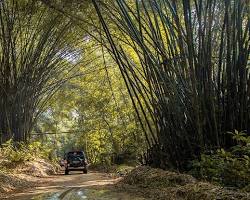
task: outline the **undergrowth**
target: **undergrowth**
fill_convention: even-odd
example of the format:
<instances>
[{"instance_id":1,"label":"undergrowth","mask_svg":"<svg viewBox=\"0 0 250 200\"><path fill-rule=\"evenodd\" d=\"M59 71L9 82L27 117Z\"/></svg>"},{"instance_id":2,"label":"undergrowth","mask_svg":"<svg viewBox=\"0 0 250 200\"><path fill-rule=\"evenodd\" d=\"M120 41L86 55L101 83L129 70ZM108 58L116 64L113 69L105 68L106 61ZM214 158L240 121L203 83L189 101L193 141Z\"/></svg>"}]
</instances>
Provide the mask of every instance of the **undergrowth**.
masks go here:
<instances>
[{"instance_id":1,"label":"undergrowth","mask_svg":"<svg viewBox=\"0 0 250 200\"><path fill-rule=\"evenodd\" d=\"M168 171L160 169L144 166L140 166L131 171L130 173L121 180L119 184L121 191L125 190L141 194L149 199L156 200L216 200L234 200L238 199L245 200L249 200L249 193L241 191L236 189L230 190L229 188L225 188L203 181L199 181L192 176L187 174L183 174L176 172Z\"/></svg>"},{"instance_id":2,"label":"undergrowth","mask_svg":"<svg viewBox=\"0 0 250 200\"><path fill-rule=\"evenodd\" d=\"M15 145L14 144L12 140L10 140L0 146L0 165L3 163L7 162L16 163L20 163L33 160L37 158L48 159L51 157L52 148L46 145L43 145L39 142L33 142L29 144L21 143L19 143Z\"/></svg>"},{"instance_id":3,"label":"undergrowth","mask_svg":"<svg viewBox=\"0 0 250 200\"><path fill-rule=\"evenodd\" d=\"M250 191L250 137L246 134L242 132L235 131L234 133L230 133L237 144L231 148L227 150L223 149L219 149L209 154L202 154L200 159L192 161L192 167L191 174L198 178L205 179L205 180L218 183L224 186L235 187L241 188L247 190L245 191Z\"/></svg>"}]
</instances>

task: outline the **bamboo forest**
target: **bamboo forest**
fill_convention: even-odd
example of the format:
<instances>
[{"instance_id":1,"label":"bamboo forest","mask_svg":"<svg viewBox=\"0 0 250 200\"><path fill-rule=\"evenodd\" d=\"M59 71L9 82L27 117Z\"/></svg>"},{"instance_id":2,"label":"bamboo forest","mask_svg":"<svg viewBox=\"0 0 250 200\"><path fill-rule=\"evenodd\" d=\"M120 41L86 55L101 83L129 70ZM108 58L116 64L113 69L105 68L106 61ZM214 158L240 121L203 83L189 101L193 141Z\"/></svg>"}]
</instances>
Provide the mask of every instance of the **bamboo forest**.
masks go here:
<instances>
[{"instance_id":1,"label":"bamboo forest","mask_svg":"<svg viewBox=\"0 0 250 200\"><path fill-rule=\"evenodd\" d=\"M0 199L21 200L76 200L80 199L99 200L158 200L183 200L250 199L250 0L52 0L0 0Z\"/></svg>"}]
</instances>

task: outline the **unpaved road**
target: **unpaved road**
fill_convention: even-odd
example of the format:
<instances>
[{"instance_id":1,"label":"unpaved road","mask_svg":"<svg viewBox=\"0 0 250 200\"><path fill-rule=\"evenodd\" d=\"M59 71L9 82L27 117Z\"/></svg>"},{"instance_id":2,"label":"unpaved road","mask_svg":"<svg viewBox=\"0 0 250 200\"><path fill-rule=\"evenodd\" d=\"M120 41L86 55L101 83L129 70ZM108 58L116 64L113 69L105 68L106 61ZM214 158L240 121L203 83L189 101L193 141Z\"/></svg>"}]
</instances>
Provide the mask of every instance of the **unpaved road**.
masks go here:
<instances>
[{"instance_id":1,"label":"unpaved road","mask_svg":"<svg viewBox=\"0 0 250 200\"><path fill-rule=\"evenodd\" d=\"M37 179L40 182L37 187L33 188L29 188L24 191L12 195L6 198L10 200L27 200L31 199L36 200L132 200L142 200L145 198L135 196L135 195L124 192L117 192L114 185L119 181L119 178L112 178L106 174L102 173L95 172L91 172L87 174L83 174L78 172L71 172L71 175L66 175L60 174L44 178Z\"/></svg>"}]
</instances>

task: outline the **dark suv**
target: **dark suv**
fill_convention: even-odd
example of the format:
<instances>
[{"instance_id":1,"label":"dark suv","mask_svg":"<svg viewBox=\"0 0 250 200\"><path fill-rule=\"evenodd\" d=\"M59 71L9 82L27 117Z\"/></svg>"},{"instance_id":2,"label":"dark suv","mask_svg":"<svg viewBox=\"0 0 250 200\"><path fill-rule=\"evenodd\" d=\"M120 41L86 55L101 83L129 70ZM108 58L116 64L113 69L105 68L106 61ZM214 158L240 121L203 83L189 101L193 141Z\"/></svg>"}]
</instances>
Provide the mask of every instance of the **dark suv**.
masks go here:
<instances>
[{"instance_id":1,"label":"dark suv","mask_svg":"<svg viewBox=\"0 0 250 200\"><path fill-rule=\"evenodd\" d=\"M87 174L87 161L85 155L83 151L73 151L66 153L64 158L65 162L64 167L65 165L65 174L68 175L69 173L69 171L83 171L83 173Z\"/></svg>"}]
</instances>

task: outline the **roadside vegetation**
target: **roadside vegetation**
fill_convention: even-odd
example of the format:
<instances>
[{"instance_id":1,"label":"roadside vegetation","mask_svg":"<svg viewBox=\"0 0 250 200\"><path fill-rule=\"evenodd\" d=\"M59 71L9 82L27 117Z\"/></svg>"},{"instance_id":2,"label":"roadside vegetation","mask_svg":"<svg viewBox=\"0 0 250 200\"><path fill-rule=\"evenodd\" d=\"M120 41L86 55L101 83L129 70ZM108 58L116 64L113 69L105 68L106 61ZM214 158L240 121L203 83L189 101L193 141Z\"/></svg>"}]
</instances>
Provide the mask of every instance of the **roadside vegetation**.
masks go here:
<instances>
[{"instance_id":1,"label":"roadside vegetation","mask_svg":"<svg viewBox=\"0 0 250 200\"><path fill-rule=\"evenodd\" d=\"M123 190L129 191L132 193L138 194L150 199L167 200L205 200L218 199L229 200L240 199L245 200L249 199L249 193L244 192L239 190L232 190L232 188L223 187L219 185L203 181L199 181L192 176L187 174L183 174L176 172L147 167L139 167L128 173L126 177L118 185L118 189Z\"/></svg>"},{"instance_id":2,"label":"roadside vegetation","mask_svg":"<svg viewBox=\"0 0 250 200\"><path fill-rule=\"evenodd\" d=\"M15 146L12 140L8 140L0 149L0 198L5 196L7 192L8 194L16 191L34 187L39 184L38 177L45 177L57 173L59 169L57 158L53 154L52 147L48 146L42 146L40 142L33 142L28 145L23 143L19 143L17 148L15 143Z\"/></svg>"},{"instance_id":3,"label":"roadside vegetation","mask_svg":"<svg viewBox=\"0 0 250 200\"><path fill-rule=\"evenodd\" d=\"M192 161L191 170L191 174L198 178L212 182L220 184L223 186L240 188L244 191L250 192L250 137L243 133L236 131L234 133L230 133L235 141L236 140L237 145L234 146L227 150L222 149L218 149L213 152L210 152L206 154L202 154L200 160L196 160Z\"/></svg>"},{"instance_id":4,"label":"roadside vegetation","mask_svg":"<svg viewBox=\"0 0 250 200\"><path fill-rule=\"evenodd\" d=\"M52 147L47 145L45 146L41 146L43 145L39 142L33 142L29 144L21 143L18 144L18 147L14 146L13 142L14 141L10 140L5 143L4 143L0 149L0 161L2 166L7 165L12 165L14 166L21 163L25 163L27 161L32 161L38 158L49 160L53 161L52 154L53 154L52 149Z\"/></svg>"}]
</instances>

